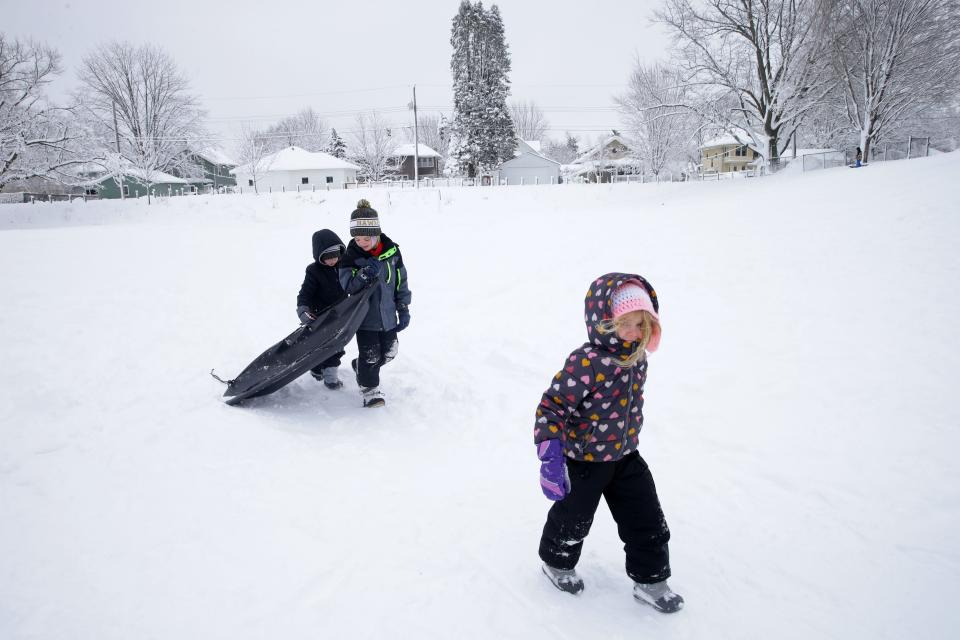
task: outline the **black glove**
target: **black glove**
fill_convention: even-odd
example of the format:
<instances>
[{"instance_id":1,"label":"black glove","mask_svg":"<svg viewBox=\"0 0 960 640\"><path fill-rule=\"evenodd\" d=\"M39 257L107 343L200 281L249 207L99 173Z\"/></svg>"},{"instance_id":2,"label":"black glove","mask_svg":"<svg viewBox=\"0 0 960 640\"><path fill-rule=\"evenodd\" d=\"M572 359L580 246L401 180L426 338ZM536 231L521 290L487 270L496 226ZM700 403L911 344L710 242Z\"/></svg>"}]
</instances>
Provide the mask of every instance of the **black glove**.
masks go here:
<instances>
[{"instance_id":1,"label":"black glove","mask_svg":"<svg viewBox=\"0 0 960 640\"><path fill-rule=\"evenodd\" d=\"M309 324L316 320L317 315L311 311L309 307L305 306L300 306L297 310L299 318L302 324Z\"/></svg>"},{"instance_id":2,"label":"black glove","mask_svg":"<svg viewBox=\"0 0 960 640\"><path fill-rule=\"evenodd\" d=\"M408 327L410 322L410 313L407 305L403 304L397 304L398 321L397 332L401 331Z\"/></svg>"},{"instance_id":3,"label":"black glove","mask_svg":"<svg viewBox=\"0 0 960 640\"><path fill-rule=\"evenodd\" d=\"M379 278L379 267L377 263L373 262L368 262L356 275L356 279L360 280L362 284L361 288L366 288L372 286Z\"/></svg>"},{"instance_id":4,"label":"black glove","mask_svg":"<svg viewBox=\"0 0 960 640\"><path fill-rule=\"evenodd\" d=\"M352 295L358 293L362 290L371 286L379 280L379 269L377 264L369 263L357 271L353 278L348 285L347 289L347 293Z\"/></svg>"}]
</instances>

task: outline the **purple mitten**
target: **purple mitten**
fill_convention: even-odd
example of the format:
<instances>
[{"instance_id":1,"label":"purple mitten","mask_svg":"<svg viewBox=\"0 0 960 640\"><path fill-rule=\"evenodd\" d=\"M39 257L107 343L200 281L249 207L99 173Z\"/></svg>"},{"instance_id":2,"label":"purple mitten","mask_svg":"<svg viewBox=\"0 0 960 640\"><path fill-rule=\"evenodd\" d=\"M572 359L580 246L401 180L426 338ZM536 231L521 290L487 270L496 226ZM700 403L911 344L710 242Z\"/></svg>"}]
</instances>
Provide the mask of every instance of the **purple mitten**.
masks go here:
<instances>
[{"instance_id":1,"label":"purple mitten","mask_svg":"<svg viewBox=\"0 0 960 640\"><path fill-rule=\"evenodd\" d=\"M570 491L570 480L568 475L563 451L564 447L562 441L558 439L551 439L541 442L538 446L538 457L542 462L540 472L540 483L542 491L547 498L554 501L562 500Z\"/></svg>"}]
</instances>

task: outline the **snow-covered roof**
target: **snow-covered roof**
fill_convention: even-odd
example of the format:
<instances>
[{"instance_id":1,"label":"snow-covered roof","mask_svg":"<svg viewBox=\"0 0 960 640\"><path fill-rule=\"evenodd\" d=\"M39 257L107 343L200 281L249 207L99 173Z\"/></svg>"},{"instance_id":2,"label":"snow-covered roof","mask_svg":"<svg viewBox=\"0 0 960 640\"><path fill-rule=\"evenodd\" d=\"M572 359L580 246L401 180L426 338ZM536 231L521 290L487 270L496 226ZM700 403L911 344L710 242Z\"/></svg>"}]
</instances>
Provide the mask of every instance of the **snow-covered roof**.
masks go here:
<instances>
[{"instance_id":1,"label":"snow-covered roof","mask_svg":"<svg viewBox=\"0 0 960 640\"><path fill-rule=\"evenodd\" d=\"M415 155L415 147L416 145L419 157L440 157L440 154L428 146L423 144L414 145L412 142L411 143L398 145L395 151L392 155L394 157L411 157Z\"/></svg>"},{"instance_id":2,"label":"snow-covered roof","mask_svg":"<svg viewBox=\"0 0 960 640\"><path fill-rule=\"evenodd\" d=\"M145 183L149 182L153 184L191 184L191 181L161 171L155 170L149 173L150 180L147 179L148 172L132 167L128 167L123 170L123 175ZM113 174L106 171L96 171L102 175L94 175L85 180L79 181L76 186L81 186L98 184L107 179L112 179Z\"/></svg>"},{"instance_id":3,"label":"snow-covered roof","mask_svg":"<svg viewBox=\"0 0 960 640\"><path fill-rule=\"evenodd\" d=\"M310 152L295 146L291 146L264 157L258 164L261 172L316 170L341 169L360 170L359 166L322 152ZM250 173L251 162L229 171L234 175L242 173Z\"/></svg>"},{"instance_id":4,"label":"snow-covered roof","mask_svg":"<svg viewBox=\"0 0 960 640\"><path fill-rule=\"evenodd\" d=\"M751 138L746 132L738 129L734 129L726 132L704 143L700 148L702 149L720 146L737 145L741 145L745 144L753 149L757 148L750 142ZM739 137L741 141L736 140Z\"/></svg>"},{"instance_id":5,"label":"snow-covered roof","mask_svg":"<svg viewBox=\"0 0 960 640\"><path fill-rule=\"evenodd\" d=\"M545 156L543 154L530 152L524 152L520 153L516 153L514 158L504 161L500 166L501 168L512 164L524 158L531 158L536 160L534 161L543 161L544 163L548 163L556 165L561 165L561 163Z\"/></svg>"},{"instance_id":6,"label":"snow-covered roof","mask_svg":"<svg viewBox=\"0 0 960 640\"><path fill-rule=\"evenodd\" d=\"M538 140L523 140L522 142L527 145L536 153L540 154L542 153L541 146L541 142Z\"/></svg>"},{"instance_id":7,"label":"snow-covered roof","mask_svg":"<svg viewBox=\"0 0 960 640\"><path fill-rule=\"evenodd\" d=\"M731 135L723 135L710 140L704 143L700 148L709 148L718 146L737 145L744 144Z\"/></svg>"},{"instance_id":8,"label":"snow-covered roof","mask_svg":"<svg viewBox=\"0 0 960 640\"><path fill-rule=\"evenodd\" d=\"M614 141L618 142L629 150L630 146L624 140L622 136L618 135L611 135L598 144L590 148L581 154L572 164L581 164L590 160L598 153L601 148L605 147Z\"/></svg>"},{"instance_id":9,"label":"snow-covered roof","mask_svg":"<svg viewBox=\"0 0 960 640\"><path fill-rule=\"evenodd\" d=\"M225 165L236 166L237 163L222 150L219 147L210 146L203 148L194 150L195 155L199 156L216 165Z\"/></svg>"}]
</instances>

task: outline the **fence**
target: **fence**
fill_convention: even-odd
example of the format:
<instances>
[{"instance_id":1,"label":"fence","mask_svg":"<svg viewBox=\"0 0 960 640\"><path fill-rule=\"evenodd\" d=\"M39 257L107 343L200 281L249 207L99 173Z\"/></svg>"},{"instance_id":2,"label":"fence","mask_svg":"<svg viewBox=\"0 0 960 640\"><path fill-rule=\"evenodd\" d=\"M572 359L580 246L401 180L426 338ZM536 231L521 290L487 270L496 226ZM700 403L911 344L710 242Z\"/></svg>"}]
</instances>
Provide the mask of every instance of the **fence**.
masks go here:
<instances>
[{"instance_id":1,"label":"fence","mask_svg":"<svg viewBox=\"0 0 960 640\"><path fill-rule=\"evenodd\" d=\"M78 199L85 200L96 200L100 197L91 195L79 194L55 194L24 192L11 192L7 193L0 193L0 203L23 203L46 202L68 202Z\"/></svg>"},{"instance_id":2,"label":"fence","mask_svg":"<svg viewBox=\"0 0 960 640\"><path fill-rule=\"evenodd\" d=\"M877 143L871 146L870 155L870 161L885 161L907 159L929 156L930 146L930 137L916 137L910 136L906 140Z\"/></svg>"},{"instance_id":3,"label":"fence","mask_svg":"<svg viewBox=\"0 0 960 640\"><path fill-rule=\"evenodd\" d=\"M850 163L845 153L841 151L824 151L826 152L809 153L801 156L802 168L804 172L809 171L844 166Z\"/></svg>"}]
</instances>

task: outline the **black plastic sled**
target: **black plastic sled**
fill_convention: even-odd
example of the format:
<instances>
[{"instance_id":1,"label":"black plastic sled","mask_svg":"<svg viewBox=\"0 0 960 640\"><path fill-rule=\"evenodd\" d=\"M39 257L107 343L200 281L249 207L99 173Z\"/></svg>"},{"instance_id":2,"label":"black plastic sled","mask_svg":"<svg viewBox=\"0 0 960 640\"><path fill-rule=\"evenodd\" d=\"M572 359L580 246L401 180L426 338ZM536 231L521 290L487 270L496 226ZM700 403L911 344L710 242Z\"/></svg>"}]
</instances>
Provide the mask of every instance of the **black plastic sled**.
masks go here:
<instances>
[{"instance_id":1,"label":"black plastic sled","mask_svg":"<svg viewBox=\"0 0 960 640\"><path fill-rule=\"evenodd\" d=\"M373 288L368 288L358 294L348 297L325 311L311 324L301 326L285 338L262 353L235 378L224 382L229 386L224 394L225 402L230 405L236 405L247 399L265 395L275 392L344 348L354 336L369 309L369 299Z\"/></svg>"}]
</instances>

